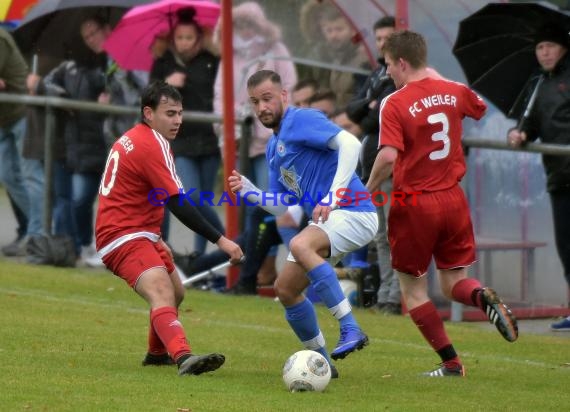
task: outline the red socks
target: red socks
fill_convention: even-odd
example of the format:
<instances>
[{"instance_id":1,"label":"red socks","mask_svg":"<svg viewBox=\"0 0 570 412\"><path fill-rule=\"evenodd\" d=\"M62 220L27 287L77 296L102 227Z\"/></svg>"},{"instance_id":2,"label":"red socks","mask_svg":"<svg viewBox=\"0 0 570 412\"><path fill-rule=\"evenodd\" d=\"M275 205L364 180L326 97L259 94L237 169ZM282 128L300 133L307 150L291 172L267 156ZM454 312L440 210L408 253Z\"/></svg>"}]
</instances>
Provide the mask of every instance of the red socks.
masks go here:
<instances>
[{"instance_id":1,"label":"red socks","mask_svg":"<svg viewBox=\"0 0 570 412\"><path fill-rule=\"evenodd\" d=\"M442 359L446 367L452 367L458 365L462 365L445 331L443 322L440 317L434 304L429 301L409 311L410 316L426 340Z\"/></svg>"},{"instance_id":2,"label":"red socks","mask_svg":"<svg viewBox=\"0 0 570 412\"><path fill-rule=\"evenodd\" d=\"M151 327L155 332L157 336L173 359L176 361L183 355L190 353L191 350L186 338L184 330L180 322L177 317L177 310L173 307L161 307L151 311ZM151 344L151 332L149 332L149 348Z\"/></svg>"},{"instance_id":3,"label":"red socks","mask_svg":"<svg viewBox=\"0 0 570 412\"><path fill-rule=\"evenodd\" d=\"M156 332L152 323L152 310L150 313L150 320L148 338L148 353L155 355L162 355L167 353L167 349Z\"/></svg>"},{"instance_id":4,"label":"red socks","mask_svg":"<svg viewBox=\"0 0 570 412\"><path fill-rule=\"evenodd\" d=\"M481 308L481 301L479 291L483 288L479 280L472 278L464 278L455 284L452 290L452 299L468 306L473 306Z\"/></svg>"}]
</instances>

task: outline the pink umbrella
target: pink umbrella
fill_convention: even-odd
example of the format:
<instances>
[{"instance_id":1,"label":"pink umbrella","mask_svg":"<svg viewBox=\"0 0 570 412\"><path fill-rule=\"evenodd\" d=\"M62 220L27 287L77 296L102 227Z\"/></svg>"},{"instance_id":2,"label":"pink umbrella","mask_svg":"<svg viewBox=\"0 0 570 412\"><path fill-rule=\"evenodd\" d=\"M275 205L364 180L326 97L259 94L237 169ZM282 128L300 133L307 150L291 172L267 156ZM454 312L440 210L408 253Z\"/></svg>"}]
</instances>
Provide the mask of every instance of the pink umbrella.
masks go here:
<instances>
[{"instance_id":1,"label":"pink umbrella","mask_svg":"<svg viewBox=\"0 0 570 412\"><path fill-rule=\"evenodd\" d=\"M170 32L177 22L177 11L181 9L193 8L195 12L194 19L202 28L214 28L220 15L220 5L206 0L162 0L151 4L134 7L124 15L105 43L104 48L120 67L127 70L150 70L153 62L151 47L156 37Z\"/></svg>"}]
</instances>

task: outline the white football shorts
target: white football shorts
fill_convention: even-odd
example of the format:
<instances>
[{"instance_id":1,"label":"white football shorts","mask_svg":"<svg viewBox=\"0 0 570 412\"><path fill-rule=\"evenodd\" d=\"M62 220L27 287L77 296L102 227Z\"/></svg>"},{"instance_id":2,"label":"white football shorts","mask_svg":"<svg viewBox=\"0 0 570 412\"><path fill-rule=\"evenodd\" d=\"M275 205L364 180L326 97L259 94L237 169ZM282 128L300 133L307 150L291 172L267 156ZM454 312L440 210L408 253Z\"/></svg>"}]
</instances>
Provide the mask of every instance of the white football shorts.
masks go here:
<instances>
[{"instance_id":1,"label":"white football shorts","mask_svg":"<svg viewBox=\"0 0 570 412\"><path fill-rule=\"evenodd\" d=\"M356 250L369 244L374 238L378 230L378 216L376 211L372 212L368 212L348 211L344 209L336 209L331 212L326 222L310 222L309 225L313 225L318 227L326 233L329 239L331 247L331 253L330 260L338 262L345 254ZM293 262L296 261L290 252L286 260Z\"/></svg>"}]
</instances>

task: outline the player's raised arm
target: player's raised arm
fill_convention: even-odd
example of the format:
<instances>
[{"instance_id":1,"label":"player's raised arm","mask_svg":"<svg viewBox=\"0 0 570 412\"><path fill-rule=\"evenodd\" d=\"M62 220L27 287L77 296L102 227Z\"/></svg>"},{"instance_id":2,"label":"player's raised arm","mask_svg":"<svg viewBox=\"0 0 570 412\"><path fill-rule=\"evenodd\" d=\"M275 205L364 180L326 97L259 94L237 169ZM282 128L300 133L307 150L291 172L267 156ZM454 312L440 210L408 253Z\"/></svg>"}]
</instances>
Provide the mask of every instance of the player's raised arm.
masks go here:
<instances>
[{"instance_id":1,"label":"player's raised arm","mask_svg":"<svg viewBox=\"0 0 570 412\"><path fill-rule=\"evenodd\" d=\"M235 170L233 170L232 175L228 177L228 184L232 192L241 194L249 202L262 208L268 212L276 216L280 216L287 212L289 204L285 204L285 202L268 202L264 200L263 191L257 187L247 178ZM286 195L277 193L275 197L279 199L286 198Z\"/></svg>"},{"instance_id":2,"label":"player's raised arm","mask_svg":"<svg viewBox=\"0 0 570 412\"><path fill-rule=\"evenodd\" d=\"M214 243L230 256L230 261L235 264L239 262L243 255L241 248L234 242L226 238L206 220L202 216L196 207L186 201L179 195L173 195L166 204L168 208L185 226L209 240L210 242Z\"/></svg>"}]
</instances>

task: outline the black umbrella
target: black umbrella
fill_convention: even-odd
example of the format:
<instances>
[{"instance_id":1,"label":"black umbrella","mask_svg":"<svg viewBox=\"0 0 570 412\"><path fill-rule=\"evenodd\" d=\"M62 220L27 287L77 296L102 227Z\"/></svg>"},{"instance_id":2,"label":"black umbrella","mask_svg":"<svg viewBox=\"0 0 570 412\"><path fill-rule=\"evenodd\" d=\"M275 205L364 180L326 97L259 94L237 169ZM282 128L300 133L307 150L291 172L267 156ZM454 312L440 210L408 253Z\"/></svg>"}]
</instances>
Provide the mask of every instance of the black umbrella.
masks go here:
<instances>
[{"instance_id":1,"label":"black umbrella","mask_svg":"<svg viewBox=\"0 0 570 412\"><path fill-rule=\"evenodd\" d=\"M528 95L528 88L536 84L539 78L539 66L535 56L534 38L537 32L547 26L557 26L566 30L570 27L570 14L546 2L535 3L490 3L460 22L458 34L453 51L461 66L471 87L483 95L507 116L511 118L519 118L523 112L527 103L522 97Z\"/></svg>"},{"instance_id":2,"label":"black umbrella","mask_svg":"<svg viewBox=\"0 0 570 412\"><path fill-rule=\"evenodd\" d=\"M92 16L98 16L109 22L112 26L116 24L120 18L130 7L151 2L153 0L42 0L29 11L19 26L14 32L15 39L23 53L30 55L35 54L60 59L74 59L78 60L91 59L92 54L85 45L80 36L80 24L86 18Z\"/></svg>"}]
</instances>

